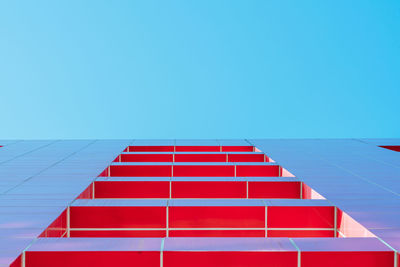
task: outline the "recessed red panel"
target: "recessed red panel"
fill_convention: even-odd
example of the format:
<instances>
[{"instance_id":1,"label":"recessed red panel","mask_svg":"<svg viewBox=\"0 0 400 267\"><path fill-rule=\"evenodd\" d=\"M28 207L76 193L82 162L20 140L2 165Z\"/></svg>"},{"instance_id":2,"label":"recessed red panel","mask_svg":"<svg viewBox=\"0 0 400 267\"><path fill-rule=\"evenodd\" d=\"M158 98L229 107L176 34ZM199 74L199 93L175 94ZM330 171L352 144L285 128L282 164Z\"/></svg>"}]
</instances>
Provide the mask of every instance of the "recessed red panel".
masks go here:
<instances>
[{"instance_id":1,"label":"recessed red panel","mask_svg":"<svg viewBox=\"0 0 400 267\"><path fill-rule=\"evenodd\" d=\"M73 228L166 228L166 207L139 207L123 206L119 207L113 206L79 206L81 207L72 206L70 209L70 227Z\"/></svg>"},{"instance_id":2,"label":"recessed red panel","mask_svg":"<svg viewBox=\"0 0 400 267\"><path fill-rule=\"evenodd\" d=\"M109 167L108 167L102 171L98 176L99 177L107 177L109 172L108 168L109 170Z\"/></svg>"},{"instance_id":3,"label":"recessed red panel","mask_svg":"<svg viewBox=\"0 0 400 267\"><path fill-rule=\"evenodd\" d=\"M96 181L95 184L95 197L98 198L169 198L169 181Z\"/></svg>"},{"instance_id":4,"label":"recessed red panel","mask_svg":"<svg viewBox=\"0 0 400 267\"><path fill-rule=\"evenodd\" d=\"M276 177L280 176L280 166L276 165L237 165L236 168L236 176L241 177Z\"/></svg>"},{"instance_id":5,"label":"recessed red panel","mask_svg":"<svg viewBox=\"0 0 400 267\"><path fill-rule=\"evenodd\" d=\"M233 177L235 174L235 170L234 166L226 165L187 165L189 166L183 165L175 165L173 169L173 176L176 177Z\"/></svg>"},{"instance_id":6,"label":"recessed red panel","mask_svg":"<svg viewBox=\"0 0 400 267\"><path fill-rule=\"evenodd\" d=\"M265 162L266 160L266 158L264 154L228 154L228 162Z\"/></svg>"},{"instance_id":7,"label":"recessed red panel","mask_svg":"<svg viewBox=\"0 0 400 267\"><path fill-rule=\"evenodd\" d=\"M176 152L220 152L220 146L176 146L175 149Z\"/></svg>"},{"instance_id":8,"label":"recessed red panel","mask_svg":"<svg viewBox=\"0 0 400 267\"><path fill-rule=\"evenodd\" d=\"M39 237L61 237L65 235L66 234L67 226L67 210L64 210L59 217L56 218L45 230Z\"/></svg>"},{"instance_id":9,"label":"recessed red panel","mask_svg":"<svg viewBox=\"0 0 400 267\"><path fill-rule=\"evenodd\" d=\"M78 230L71 230L70 233L70 237L86 237L90 238L95 237L111 237L115 238L124 237L142 237L144 238L159 237L161 238L166 237L166 230Z\"/></svg>"},{"instance_id":10,"label":"recessed red panel","mask_svg":"<svg viewBox=\"0 0 400 267\"><path fill-rule=\"evenodd\" d=\"M252 146L222 146L221 150L223 151L221 152L252 152L254 151L254 147Z\"/></svg>"},{"instance_id":11,"label":"recessed red panel","mask_svg":"<svg viewBox=\"0 0 400 267\"><path fill-rule=\"evenodd\" d=\"M79 199L89 199L93 198L93 185L91 184L76 198Z\"/></svg>"},{"instance_id":12,"label":"recessed red panel","mask_svg":"<svg viewBox=\"0 0 400 267\"><path fill-rule=\"evenodd\" d=\"M400 146L380 146L380 147L394 151L399 152L400 152Z\"/></svg>"},{"instance_id":13,"label":"recessed red panel","mask_svg":"<svg viewBox=\"0 0 400 267\"><path fill-rule=\"evenodd\" d=\"M357 266L368 267L394 267L394 252L386 251L356 251L358 248L354 248L355 251L346 251L342 252L338 251L327 252L323 251L313 252L301 252L301 266L304 267L351 267Z\"/></svg>"},{"instance_id":14,"label":"recessed red panel","mask_svg":"<svg viewBox=\"0 0 400 267\"><path fill-rule=\"evenodd\" d=\"M267 230L267 236L270 237L289 237L287 238L294 237L335 237L335 231L333 230Z\"/></svg>"},{"instance_id":15,"label":"recessed red panel","mask_svg":"<svg viewBox=\"0 0 400 267\"><path fill-rule=\"evenodd\" d=\"M171 177L172 173L172 166L170 165L112 165L114 166L110 166L110 176L115 177Z\"/></svg>"},{"instance_id":16,"label":"recessed red panel","mask_svg":"<svg viewBox=\"0 0 400 267\"><path fill-rule=\"evenodd\" d=\"M123 266L135 266L156 267L160 267L160 252L154 251L86 251L46 252L28 251L26 254L25 267L71 267L71 266L78 267L83 267L94 266L98 267Z\"/></svg>"},{"instance_id":17,"label":"recessed red panel","mask_svg":"<svg viewBox=\"0 0 400 267\"><path fill-rule=\"evenodd\" d=\"M129 146L129 152L174 152L174 146Z\"/></svg>"},{"instance_id":18,"label":"recessed red panel","mask_svg":"<svg viewBox=\"0 0 400 267\"><path fill-rule=\"evenodd\" d=\"M224 207L214 206L190 206L192 207L171 206L169 209L169 227L174 228L261 228L265 227L265 208L260 206L261 207L248 206L234 207L228 206Z\"/></svg>"},{"instance_id":19,"label":"recessed red panel","mask_svg":"<svg viewBox=\"0 0 400 267\"><path fill-rule=\"evenodd\" d=\"M169 237L265 237L265 231L263 230L170 230L169 233Z\"/></svg>"},{"instance_id":20,"label":"recessed red panel","mask_svg":"<svg viewBox=\"0 0 400 267\"><path fill-rule=\"evenodd\" d=\"M267 208L267 227L270 228L334 228L334 207L328 206L271 206Z\"/></svg>"},{"instance_id":21,"label":"recessed red panel","mask_svg":"<svg viewBox=\"0 0 400 267\"><path fill-rule=\"evenodd\" d=\"M11 263L9 267L22 267L22 257L21 255L16 259L15 260L15 261Z\"/></svg>"},{"instance_id":22,"label":"recessed red panel","mask_svg":"<svg viewBox=\"0 0 400 267\"><path fill-rule=\"evenodd\" d=\"M248 194L249 198L283 198L296 199L300 199L300 194L301 188L300 189L301 182L286 182L254 181L248 181Z\"/></svg>"},{"instance_id":23,"label":"recessed red panel","mask_svg":"<svg viewBox=\"0 0 400 267\"><path fill-rule=\"evenodd\" d=\"M120 157L120 162L172 162L173 160L173 154L121 154Z\"/></svg>"},{"instance_id":24,"label":"recessed red panel","mask_svg":"<svg viewBox=\"0 0 400 267\"><path fill-rule=\"evenodd\" d=\"M233 182L225 181L173 181L171 186L172 198L246 198L246 182L238 181L231 181Z\"/></svg>"},{"instance_id":25,"label":"recessed red panel","mask_svg":"<svg viewBox=\"0 0 400 267\"><path fill-rule=\"evenodd\" d=\"M263 267L267 266L282 267L297 267L297 252L274 252L270 251L266 252L260 251L255 252L227 251L164 251L163 266L166 267L240 267Z\"/></svg>"},{"instance_id":26,"label":"recessed red panel","mask_svg":"<svg viewBox=\"0 0 400 267\"><path fill-rule=\"evenodd\" d=\"M175 162L225 162L227 161L227 157L226 154L175 154Z\"/></svg>"}]
</instances>

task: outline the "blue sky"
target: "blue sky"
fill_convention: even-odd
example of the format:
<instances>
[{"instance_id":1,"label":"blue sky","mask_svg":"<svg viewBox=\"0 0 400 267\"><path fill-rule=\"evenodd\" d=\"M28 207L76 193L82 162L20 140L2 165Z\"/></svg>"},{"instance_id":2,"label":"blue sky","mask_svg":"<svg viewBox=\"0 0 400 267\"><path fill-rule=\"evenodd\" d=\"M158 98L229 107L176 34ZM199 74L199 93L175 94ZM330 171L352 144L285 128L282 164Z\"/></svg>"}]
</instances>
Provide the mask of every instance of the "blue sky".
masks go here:
<instances>
[{"instance_id":1,"label":"blue sky","mask_svg":"<svg viewBox=\"0 0 400 267\"><path fill-rule=\"evenodd\" d=\"M330 1L234 0L106 1L45 1L4 1L0 7L0 138L284 138L400 137L400 1L342 0Z\"/></svg>"}]
</instances>

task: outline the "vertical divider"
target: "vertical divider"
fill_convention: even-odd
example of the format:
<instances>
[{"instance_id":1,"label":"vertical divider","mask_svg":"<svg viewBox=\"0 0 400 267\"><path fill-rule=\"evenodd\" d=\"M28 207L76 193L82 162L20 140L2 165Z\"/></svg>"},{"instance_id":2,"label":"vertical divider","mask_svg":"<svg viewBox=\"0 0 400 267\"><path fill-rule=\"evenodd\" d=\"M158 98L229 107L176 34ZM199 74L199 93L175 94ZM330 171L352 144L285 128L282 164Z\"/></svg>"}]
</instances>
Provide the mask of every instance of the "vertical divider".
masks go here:
<instances>
[{"instance_id":1,"label":"vertical divider","mask_svg":"<svg viewBox=\"0 0 400 267\"><path fill-rule=\"evenodd\" d=\"M298 254L297 263L297 267L301 267L301 252L299 248L296 244L292 238L289 238L289 239L292 244L296 249Z\"/></svg>"},{"instance_id":2,"label":"vertical divider","mask_svg":"<svg viewBox=\"0 0 400 267\"><path fill-rule=\"evenodd\" d=\"M169 201L167 201L166 212L166 237L169 237Z\"/></svg>"},{"instance_id":3,"label":"vertical divider","mask_svg":"<svg viewBox=\"0 0 400 267\"><path fill-rule=\"evenodd\" d=\"M66 228L67 232L67 236L69 239L70 235L70 206L68 206L67 209L67 225L66 223L67 230Z\"/></svg>"},{"instance_id":4,"label":"vertical divider","mask_svg":"<svg viewBox=\"0 0 400 267\"><path fill-rule=\"evenodd\" d=\"M303 183L301 180L300 185L300 199L303 199Z\"/></svg>"},{"instance_id":5,"label":"vertical divider","mask_svg":"<svg viewBox=\"0 0 400 267\"><path fill-rule=\"evenodd\" d=\"M265 202L264 201L265 207L265 237L268 237L267 230L268 226L267 225L267 215L268 213L267 212L268 208Z\"/></svg>"},{"instance_id":6,"label":"vertical divider","mask_svg":"<svg viewBox=\"0 0 400 267\"><path fill-rule=\"evenodd\" d=\"M165 238L162 238L161 242L160 255L160 267L163 267L163 254L164 246Z\"/></svg>"},{"instance_id":7,"label":"vertical divider","mask_svg":"<svg viewBox=\"0 0 400 267\"><path fill-rule=\"evenodd\" d=\"M248 181L246 178L246 199L250 198L249 197L249 190Z\"/></svg>"},{"instance_id":8,"label":"vertical divider","mask_svg":"<svg viewBox=\"0 0 400 267\"><path fill-rule=\"evenodd\" d=\"M334 237L337 237L338 236L337 233L338 232L337 227L337 208L335 205L334 210Z\"/></svg>"},{"instance_id":9,"label":"vertical divider","mask_svg":"<svg viewBox=\"0 0 400 267\"><path fill-rule=\"evenodd\" d=\"M92 184L92 199L95 199L95 181L93 181Z\"/></svg>"}]
</instances>

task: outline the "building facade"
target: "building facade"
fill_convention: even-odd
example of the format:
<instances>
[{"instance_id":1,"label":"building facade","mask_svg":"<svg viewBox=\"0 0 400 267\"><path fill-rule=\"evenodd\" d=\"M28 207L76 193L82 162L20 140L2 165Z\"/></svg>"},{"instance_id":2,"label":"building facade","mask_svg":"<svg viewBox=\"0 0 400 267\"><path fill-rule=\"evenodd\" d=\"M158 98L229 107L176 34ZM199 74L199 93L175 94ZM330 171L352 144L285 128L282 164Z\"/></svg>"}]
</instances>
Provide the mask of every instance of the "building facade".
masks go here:
<instances>
[{"instance_id":1,"label":"building facade","mask_svg":"<svg viewBox=\"0 0 400 267\"><path fill-rule=\"evenodd\" d=\"M400 244L400 139L256 139L252 140L46 140L36 141L0 140L0 266L26 267L71 266L210 267L266 266L305 267L336 266L399 267Z\"/></svg>"}]
</instances>

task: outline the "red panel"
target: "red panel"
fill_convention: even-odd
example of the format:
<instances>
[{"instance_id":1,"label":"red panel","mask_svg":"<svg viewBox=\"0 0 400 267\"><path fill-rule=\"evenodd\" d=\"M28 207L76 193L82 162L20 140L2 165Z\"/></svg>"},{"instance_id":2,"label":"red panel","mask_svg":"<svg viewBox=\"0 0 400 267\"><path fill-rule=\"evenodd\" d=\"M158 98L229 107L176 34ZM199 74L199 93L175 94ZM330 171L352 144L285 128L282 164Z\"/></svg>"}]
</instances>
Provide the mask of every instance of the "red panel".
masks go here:
<instances>
[{"instance_id":1,"label":"red panel","mask_svg":"<svg viewBox=\"0 0 400 267\"><path fill-rule=\"evenodd\" d=\"M117 177L170 177L172 174L172 166L170 165L156 165L152 166L142 165L137 166L135 165L113 165L115 166L110 166L111 170L110 172L110 176Z\"/></svg>"},{"instance_id":2,"label":"red panel","mask_svg":"<svg viewBox=\"0 0 400 267\"><path fill-rule=\"evenodd\" d=\"M120 155L121 159L121 162L172 162L173 160L173 154L122 154Z\"/></svg>"},{"instance_id":3,"label":"red panel","mask_svg":"<svg viewBox=\"0 0 400 267\"><path fill-rule=\"evenodd\" d=\"M248 181L248 190L249 198L281 198L300 199L300 188L301 182L280 182Z\"/></svg>"},{"instance_id":4,"label":"red panel","mask_svg":"<svg viewBox=\"0 0 400 267\"><path fill-rule=\"evenodd\" d=\"M141 237L145 238L156 237L166 237L166 231L164 230L131 230L133 231L125 230L100 230L102 231L94 230L88 230L82 231L84 230L77 231L71 230L70 233L70 237L111 237L115 238L124 237Z\"/></svg>"},{"instance_id":5,"label":"red panel","mask_svg":"<svg viewBox=\"0 0 400 267\"><path fill-rule=\"evenodd\" d=\"M179 181L177 182L172 182L172 198L246 198L246 182L232 181L234 182L220 181L213 181L209 182L201 181Z\"/></svg>"},{"instance_id":6,"label":"red panel","mask_svg":"<svg viewBox=\"0 0 400 267\"><path fill-rule=\"evenodd\" d=\"M129 152L174 152L174 146L129 146Z\"/></svg>"},{"instance_id":7,"label":"red panel","mask_svg":"<svg viewBox=\"0 0 400 267\"><path fill-rule=\"evenodd\" d=\"M107 177L108 175L108 169L109 167L106 168L106 169L101 172L98 176L99 177Z\"/></svg>"},{"instance_id":8,"label":"red panel","mask_svg":"<svg viewBox=\"0 0 400 267\"><path fill-rule=\"evenodd\" d=\"M222 151L225 152L252 152L254 151L254 147L252 146L222 146Z\"/></svg>"},{"instance_id":9,"label":"red panel","mask_svg":"<svg viewBox=\"0 0 400 267\"><path fill-rule=\"evenodd\" d=\"M79 199L89 199L93 198L93 185L91 184L76 198Z\"/></svg>"},{"instance_id":10,"label":"red panel","mask_svg":"<svg viewBox=\"0 0 400 267\"><path fill-rule=\"evenodd\" d=\"M61 237L66 233L67 227L67 210L64 210L61 215L54 220L45 230L39 237Z\"/></svg>"},{"instance_id":11,"label":"red panel","mask_svg":"<svg viewBox=\"0 0 400 267\"><path fill-rule=\"evenodd\" d=\"M166 207L113 207L95 206L87 207L81 206L83 207L70 207L70 224L71 228L166 228Z\"/></svg>"},{"instance_id":12,"label":"red panel","mask_svg":"<svg viewBox=\"0 0 400 267\"><path fill-rule=\"evenodd\" d=\"M214 207L216 206L206 207L199 206L193 207L177 207L171 206L169 209L169 227L174 228L232 228L236 227L241 228L260 228L265 227L265 207Z\"/></svg>"},{"instance_id":13,"label":"red panel","mask_svg":"<svg viewBox=\"0 0 400 267\"><path fill-rule=\"evenodd\" d=\"M169 181L96 181L95 184L95 197L98 198L169 198Z\"/></svg>"},{"instance_id":14,"label":"red panel","mask_svg":"<svg viewBox=\"0 0 400 267\"><path fill-rule=\"evenodd\" d=\"M400 146L380 146L380 147L388 149L393 151L400 152Z\"/></svg>"},{"instance_id":15,"label":"red panel","mask_svg":"<svg viewBox=\"0 0 400 267\"><path fill-rule=\"evenodd\" d=\"M15 261L10 264L10 267L21 267L22 265L22 257L21 255L16 259L15 260Z\"/></svg>"},{"instance_id":16,"label":"red panel","mask_svg":"<svg viewBox=\"0 0 400 267\"><path fill-rule=\"evenodd\" d=\"M265 237L265 231L263 230L170 230L169 233L169 237Z\"/></svg>"},{"instance_id":17,"label":"red panel","mask_svg":"<svg viewBox=\"0 0 400 267\"><path fill-rule=\"evenodd\" d=\"M335 237L335 233L334 230L267 230L267 236L270 237Z\"/></svg>"},{"instance_id":18,"label":"red panel","mask_svg":"<svg viewBox=\"0 0 400 267\"><path fill-rule=\"evenodd\" d=\"M220 146L176 146L175 148L176 152L220 152Z\"/></svg>"},{"instance_id":19,"label":"red panel","mask_svg":"<svg viewBox=\"0 0 400 267\"><path fill-rule=\"evenodd\" d=\"M280 176L280 166L276 165L247 165L239 165L237 166L236 167L236 176L240 177L276 177Z\"/></svg>"},{"instance_id":20,"label":"red panel","mask_svg":"<svg viewBox=\"0 0 400 267\"><path fill-rule=\"evenodd\" d=\"M103 267L118 266L122 267L135 266L156 267L160 267L160 252L152 251L84 251L54 252L30 252L26 252L26 267L72 267L70 266L79 267L86 267L90 266Z\"/></svg>"},{"instance_id":21,"label":"red panel","mask_svg":"<svg viewBox=\"0 0 400 267\"><path fill-rule=\"evenodd\" d=\"M164 251L163 256L164 254L163 266L166 267L237 267L264 267L268 266L281 267L297 267L297 252L242 252L234 252L224 251L212 252L200 251L196 252L188 251Z\"/></svg>"},{"instance_id":22,"label":"red panel","mask_svg":"<svg viewBox=\"0 0 400 267\"><path fill-rule=\"evenodd\" d=\"M304 267L350 267L358 266L367 267L394 267L394 258L393 253L395 252L385 251L375 252L371 251L361 252L348 252L350 251L342 252L301 252L301 266Z\"/></svg>"},{"instance_id":23,"label":"red panel","mask_svg":"<svg viewBox=\"0 0 400 267\"><path fill-rule=\"evenodd\" d=\"M265 162L266 157L262 154L228 154L228 161L231 162Z\"/></svg>"},{"instance_id":24,"label":"red panel","mask_svg":"<svg viewBox=\"0 0 400 267\"><path fill-rule=\"evenodd\" d=\"M175 177L233 177L235 174L234 166L222 165L213 166L211 165L206 166L202 165L198 166L193 165L191 166L186 166L182 165L180 166L176 165L174 166L174 170L173 172Z\"/></svg>"},{"instance_id":25,"label":"red panel","mask_svg":"<svg viewBox=\"0 0 400 267\"><path fill-rule=\"evenodd\" d=\"M345 213L339 209L337 209L337 230L341 233L346 237L376 237L370 231L346 213Z\"/></svg>"},{"instance_id":26,"label":"red panel","mask_svg":"<svg viewBox=\"0 0 400 267\"><path fill-rule=\"evenodd\" d=\"M226 162L227 158L226 154L175 154L175 162Z\"/></svg>"},{"instance_id":27,"label":"red panel","mask_svg":"<svg viewBox=\"0 0 400 267\"><path fill-rule=\"evenodd\" d=\"M334 228L334 207L326 206L270 206L267 211L267 227L270 228Z\"/></svg>"}]
</instances>

